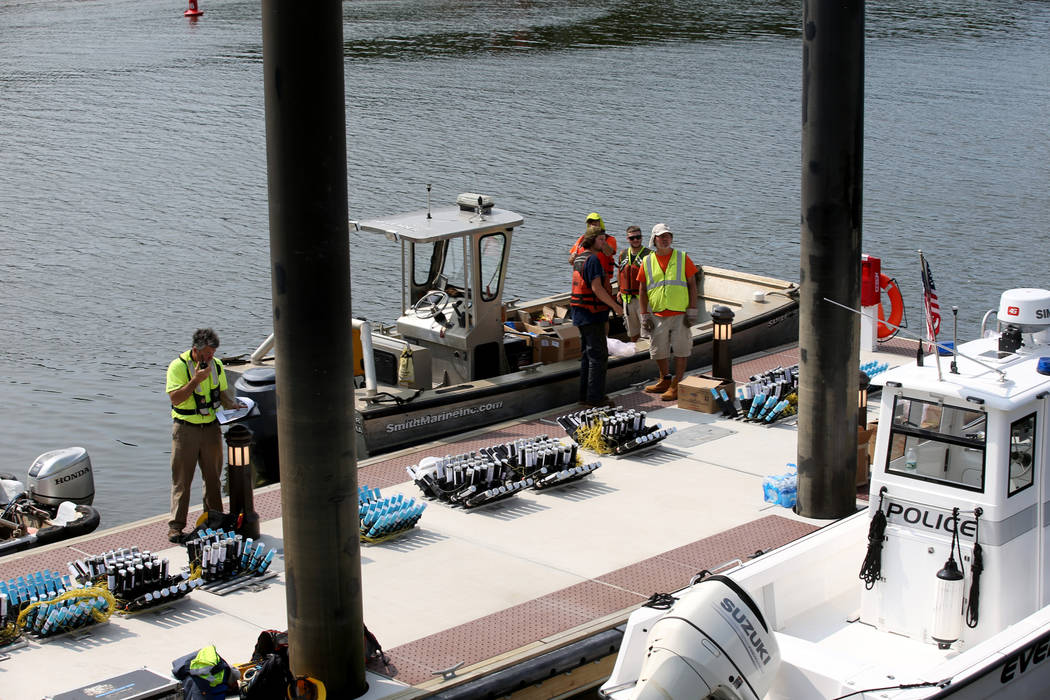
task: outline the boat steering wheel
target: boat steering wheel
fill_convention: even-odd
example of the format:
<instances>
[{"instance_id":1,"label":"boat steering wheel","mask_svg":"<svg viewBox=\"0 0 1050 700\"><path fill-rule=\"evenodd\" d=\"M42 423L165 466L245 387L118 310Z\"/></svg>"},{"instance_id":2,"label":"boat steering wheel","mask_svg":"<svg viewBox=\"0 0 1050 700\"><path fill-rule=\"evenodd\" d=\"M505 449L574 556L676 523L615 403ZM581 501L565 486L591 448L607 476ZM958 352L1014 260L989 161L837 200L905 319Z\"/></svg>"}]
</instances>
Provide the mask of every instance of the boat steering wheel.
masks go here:
<instances>
[{"instance_id":1,"label":"boat steering wheel","mask_svg":"<svg viewBox=\"0 0 1050 700\"><path fill-rule=\"evenodd\" d=\"M418 318L425 319L432 318L444 311L450 300L449 296L445 291L437 290L431 290L422 296L412 307L414 313Z\"/></svg>"}]
</instances>

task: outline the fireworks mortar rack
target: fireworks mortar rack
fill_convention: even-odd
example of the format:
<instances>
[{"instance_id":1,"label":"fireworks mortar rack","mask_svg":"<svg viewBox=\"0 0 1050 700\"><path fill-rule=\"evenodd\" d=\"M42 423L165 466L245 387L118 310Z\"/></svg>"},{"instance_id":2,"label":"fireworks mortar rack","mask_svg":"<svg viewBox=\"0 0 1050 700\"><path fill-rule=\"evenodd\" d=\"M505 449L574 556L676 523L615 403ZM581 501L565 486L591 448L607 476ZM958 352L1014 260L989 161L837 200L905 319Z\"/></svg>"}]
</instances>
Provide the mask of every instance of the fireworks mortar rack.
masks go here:
<instances>
[{"instance_id":1,"label":"fireworks mortar rack","mask_svg":"<svg viewBox=\"0 0 1050 700\"><path fill-rule=\"evenodd\" d=\"M658 423L650 426L646 426L646 412L618 407L607 408L601 407L587 409L561 416L556 419L566 432L580 447L599 454L622 455L655 445L676 431L673 426L665 429Z\"/></svg>"},{"instance_id":2,"label":"fireworks mortar rack","mask_svg":"<svg viewBox=\"0 0 1050 700\"><path fill-rule=\"evenodd\" d=\"M237 579L263 576L271 564L277 551L272 548L267 552L263 543L222 529L205 528L197 531L193 539L186 542L187 553L194 579L201 579L205 585L205 590L212 590L209 584L231 582Z\"/></svg>"},{"instance_id":3,"label":"fireworks mortar rack","mask_svg":"<svg viewBox=\"0 0 1050 700\"><path fill-rule=\"evenodd\" d=\"M103 586L87 585L72 580L70 576L50 571L37 572L0 583L0 647L15 643L24 633L39 638L49 637L107 621L115 608L114 596Z\"/></svg>"},{"instance_id":4,"label":"fireworks mortar rack","mask_svg":"<svg viewBox=\"0 0 1050 700\"><path fill-rule=\"evenodd\" d=\"M787 368L779 367L761 374L750 377L747 383L738 388L736 403L724 392L712 392L723 416L738 420L768 425L797 414L798 406L798 386L799 364ZM860 370L872 377L888 368L888 363L881 362L868 362L860 365Z\"/></svg>"},{"instance_id":5,"label":"fireworks mortar rack","mask_svg":"<svg viewBox=\"0 0 1050 700\"><path fill-rule=\"evenodd\" d=\"M382 497L378 488L374 489L363 485L359 490L360 541L374 544L394 539L415 527L426 507L425 503L418 503L412 498L406 498L401 494L391 497Z\"/></svg>"},{"instance_id":6,"label":"fireworks mortar rack","mask_svg":"<svg viewBox=\"0 0 1050 700\"><path fill-rule=\"evenodd\" d=\"M530 488L540 490L577 480L593 472L601 466L600 462L582 464L576 444L566 444L545 435L498 444L455 456L429 457L406 469L425 496L456 506L471 508L503 499Z\"/></svg>"},{"instance_id":7,"label":"fireworks mortar rack","mask_svg":"<svg viewBox=\"0 0 1050 700\"><path fill-rule=\"evenodd\" d=\"M169 560L147 550L140 550L137 546L112 550L105 553L69 562L68 567L72 579L84 585L102 587L115 598L115 611L122 613L131 613L169 603L185 596L200 584L192 580L188 572L169 572Z\"/></svg>"}]
</instances>

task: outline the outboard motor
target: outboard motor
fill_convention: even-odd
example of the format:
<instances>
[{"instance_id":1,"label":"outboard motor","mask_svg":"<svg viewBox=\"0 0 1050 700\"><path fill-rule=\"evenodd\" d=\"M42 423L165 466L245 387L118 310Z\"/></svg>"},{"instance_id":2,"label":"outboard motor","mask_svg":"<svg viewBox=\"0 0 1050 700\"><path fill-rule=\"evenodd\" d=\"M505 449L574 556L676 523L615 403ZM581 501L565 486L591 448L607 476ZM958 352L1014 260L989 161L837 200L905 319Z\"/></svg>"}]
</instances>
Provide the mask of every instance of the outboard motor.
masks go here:
<instances>
[{"instance_id":1,"label":"outboard motor","mask_svg":"<svg viewBox=\"0 0 1050 700\"><path fill-rule=\"evenodd\" d=\"M79 505L91 505L95 492L93 473L90 458L83 447L70 447L43 453L33 463L28 472L27 491L32 498L39 503L50 506L58 506L64 501L70 501Z\"/></svg>"},{"instance_id":2,"label":"outboard motor","mask_svg":"<svg viewBox=\"0 0 1050 700\"><path fill-rule=\"evenodd\" d=\"M279 480L277 432L276 386L275 369L268 367L253 367L245 370L234 384L236 397L245 397L255 401L256 407L250 415L237 421L252 430L253 440L252 461L257 472L263 475L270 482Z\"/></svg>"},{"instance_id":3,"label":"outboard motor","mask_svg":"<svg viewBox=\"0 0 1050 700\"><path fill-rule=\"evenodd\" d=\"M780 665L779 648L760 611L748 594L728 577L717 575L701 580L663 616L653 624L647 643L648 652L642 666L636 688L635 700L662 700L688 698L715 698L729 700L759 700L765 696L771 686Z\"/></svg>"}]
</instances>

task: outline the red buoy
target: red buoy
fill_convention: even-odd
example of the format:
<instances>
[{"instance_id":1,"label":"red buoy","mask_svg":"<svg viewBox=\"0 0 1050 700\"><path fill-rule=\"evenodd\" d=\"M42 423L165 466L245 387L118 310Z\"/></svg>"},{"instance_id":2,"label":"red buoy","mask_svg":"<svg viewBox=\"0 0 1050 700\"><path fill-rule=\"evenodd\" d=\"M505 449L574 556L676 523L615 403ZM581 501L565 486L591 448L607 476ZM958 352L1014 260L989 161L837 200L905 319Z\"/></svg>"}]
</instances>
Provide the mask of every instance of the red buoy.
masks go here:
<instances>
[{"instance_id":1,"label":"red buoy","mask_svg":"<svg viewBox=\"0 0 1050 700\"><path fill-rule=\"evenodd\" d=\"M197 0L189 0L189 5L188 9L184 12L184 16L189 17L195 17L203 15L203 10L198 9L198 4Z\"/></svg>"}]
</instances>

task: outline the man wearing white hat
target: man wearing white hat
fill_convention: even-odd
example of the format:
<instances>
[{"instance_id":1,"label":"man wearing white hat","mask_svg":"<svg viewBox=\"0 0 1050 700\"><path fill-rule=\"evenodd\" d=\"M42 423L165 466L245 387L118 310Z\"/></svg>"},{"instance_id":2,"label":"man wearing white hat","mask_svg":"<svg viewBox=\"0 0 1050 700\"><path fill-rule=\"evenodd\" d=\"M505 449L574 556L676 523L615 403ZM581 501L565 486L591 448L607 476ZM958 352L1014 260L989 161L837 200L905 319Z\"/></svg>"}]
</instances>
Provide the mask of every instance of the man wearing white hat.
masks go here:
<instances>
[{"instance_id":1,"label":"man wearing white hat","mask_svg":"<svg viewBox=\"0 0 1050 700\"><path fill-rule=\"evenodd\" d=\"M645 392L660 393L663 401L675 401L678 397L678 383L683 377L692 348L692 336L690 328L698 319L696 275L697 267L684 252L673 249L673 234L666 224L658 223L653 227L650 241L653 253L645 257L638 277L640 292L639 297L641 309L642 328L650 334L651 341L650 356L658 365L660 376L656 383L646 386ZM670 357L673 353L675 360L674 376L670 371Z\"/></svg>"}]
</instances>

